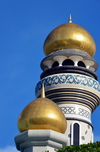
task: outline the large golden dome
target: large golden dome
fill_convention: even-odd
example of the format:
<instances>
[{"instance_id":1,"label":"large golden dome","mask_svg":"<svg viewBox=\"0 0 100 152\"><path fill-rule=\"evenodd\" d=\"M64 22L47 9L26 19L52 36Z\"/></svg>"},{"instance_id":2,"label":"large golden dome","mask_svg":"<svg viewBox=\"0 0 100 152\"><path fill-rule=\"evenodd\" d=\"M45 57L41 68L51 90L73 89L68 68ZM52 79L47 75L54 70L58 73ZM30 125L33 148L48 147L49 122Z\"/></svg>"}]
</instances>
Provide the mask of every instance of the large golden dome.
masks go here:
<instances>
[{"instance_id":1,"label":"large golden dome","mask_svg":"<svg viewBox=\"0 0 100 152\"><path fill-rule=\"evenodd\" d=\"M31 129L49 129L62 133L66 132L65 131L67 126L66 121L66 119L63 113L56 103L55 103L49 99L47 98L41 98L43 97L39 98L33 101L25 107L21 114L20 115L18 121L18 127L20 131L21 132Z\"/></svg>"},{"instance_id":2,"label":"large golden dome","mask_svg":"<svg viewBox=\"0 0 100 152\"><path fill-rule=\"evenodd\" d=\"M82 50L86 52L91 56L93 56L95 52L96 48L95 43L92 37L89 33L88 31L87 31L82 27L76 24L72 23L67 23L63 24L59 26L50 32L50 33L47 37L44 43L44 52L47 56L48 55L52 52L60 49L70 48L71 50L71 48L78 49Z\"/></svg>"}]
</instances>

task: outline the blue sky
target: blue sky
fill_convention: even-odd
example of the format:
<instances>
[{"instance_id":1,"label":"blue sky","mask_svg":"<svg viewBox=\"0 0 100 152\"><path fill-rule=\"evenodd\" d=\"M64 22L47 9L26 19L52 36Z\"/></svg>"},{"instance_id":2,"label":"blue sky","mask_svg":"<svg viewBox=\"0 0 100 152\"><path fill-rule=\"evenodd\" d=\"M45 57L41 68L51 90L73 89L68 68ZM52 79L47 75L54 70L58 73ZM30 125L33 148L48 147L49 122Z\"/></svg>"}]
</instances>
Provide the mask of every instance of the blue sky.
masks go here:
<instances>
[{"instance_id":1,"label":"blue sky","mask_svg":"<svg viewBox=\"0 0 100 152\"><path fill-rule=\"evenodd\" d=\"M98 62L99 66L97 72L100 82L100 0L28 0L30 1L24 0L1 0L0 3L0 73L1 71L0 80L0 139L0 151L5 152L16 152L15 147L14 138L19 132L17 128L17 120L19 115L24 107L30 102L35 99L35 87L40 79L40 75L42 71L40 68L40 62L45 56L43 52L43 43L46 37L52 29L68 21L69 14L71 13L73 18L73 22L80 25L90 32L94 39L97 47L96 52L94 59ZM95 111L92 116L92 120L94 128L95 140L100 140L100 117L99 119L100 111L100 105Z\"/></svg>"}]
</instances>

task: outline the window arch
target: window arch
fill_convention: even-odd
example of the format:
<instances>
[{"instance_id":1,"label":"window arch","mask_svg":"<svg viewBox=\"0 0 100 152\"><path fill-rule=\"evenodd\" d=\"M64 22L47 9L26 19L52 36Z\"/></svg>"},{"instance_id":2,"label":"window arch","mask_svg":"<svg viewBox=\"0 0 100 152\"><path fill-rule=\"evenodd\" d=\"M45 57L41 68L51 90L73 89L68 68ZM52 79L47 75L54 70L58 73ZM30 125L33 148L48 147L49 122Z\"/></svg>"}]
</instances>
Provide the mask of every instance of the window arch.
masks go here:
<instances>
[{"instance_id":1,"label":"window arch","mask_svg":"<svg viewBox=\"0 0 100 152\"><path fill-rule=\"evenodd\" d=\"M71 129L71 145L80 145L80 124L77 122L73 123L72 122Z\"/></svg>"},{"instance_id":2,"label":"window arch","mask_svg":"<svg viewBox=\"0 0 100 152\"><path fill-rule=\"evenodd\" d=\"M79 145L79 124L77 123L76 122L73 126L73 145Z\"/></svg>"},{"instance_id":3,"label":"window arch","mask_svg":"<svg viewBox=\"0 0 100 152\"><path fill-rule=\"evenodd\" d=\"M86 67L84 63L81 61L79 61L78 64L78 66L85 67Z\"/></svg>"},{"instance_id":4,"label":"window arch","mask_svg":"<svg viewBox=\"0 0 100 152\"><path fill-rule=\"evenodd\" d=\"M70 65L74 65L74 62L72 60L68 59L67 59L65 60L64 60L62 64L63 66Z\"/></svg>"},{"instance_id":5,"label":"window arch","mask_svg":"<svg viewBox=\"0 0 100 152\"><path fill-rule=\"evenodd\" d=\"M56 61L55 61L52 66L53 67L58 67L59 65L60 64Z\"/></svg>"}]
</instances>

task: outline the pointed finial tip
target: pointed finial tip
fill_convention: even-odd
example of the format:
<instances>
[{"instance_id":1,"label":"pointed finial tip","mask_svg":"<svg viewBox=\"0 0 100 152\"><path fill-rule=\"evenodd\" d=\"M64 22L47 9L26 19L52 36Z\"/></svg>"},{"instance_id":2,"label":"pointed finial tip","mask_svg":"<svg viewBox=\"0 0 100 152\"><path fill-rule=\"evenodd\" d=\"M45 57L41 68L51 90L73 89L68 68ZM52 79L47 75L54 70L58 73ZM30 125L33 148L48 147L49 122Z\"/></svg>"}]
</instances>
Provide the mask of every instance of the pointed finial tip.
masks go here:
<instances>
[{"instance_id":1,"label":"pointed finial tip","mask_svg":"<svg viewBox=\"0 0 100 152\"><path fill-rule=\"evenodd\" d=\"M44 83L42 83L42 87L41 94L41 98L45 98L45 94Z\"/></svg>"},{"instance_id":2,"label":"pointed finial tip","mask_svg":"<svg viewBox=\"0 0 100 152\"><path fill-rule=\"evenodd\" d=\"M68 21L68 23L72 23L72 15L70 14Z\"/></svg>"}]
</instances>

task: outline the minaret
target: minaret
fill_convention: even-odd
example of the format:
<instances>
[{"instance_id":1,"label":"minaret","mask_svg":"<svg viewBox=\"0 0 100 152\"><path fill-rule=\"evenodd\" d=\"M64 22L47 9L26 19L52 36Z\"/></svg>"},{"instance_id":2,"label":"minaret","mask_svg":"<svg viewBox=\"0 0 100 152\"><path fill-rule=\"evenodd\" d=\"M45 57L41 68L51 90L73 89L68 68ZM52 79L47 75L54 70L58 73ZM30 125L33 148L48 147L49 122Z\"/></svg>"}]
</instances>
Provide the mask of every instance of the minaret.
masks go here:
<instances>
[{"instance_id":1,"label":"minaret","mask_svg":"<svg viewBox=\"0 0 100 152\"><path fill-rule=\"evenodd\" d=\"M67 129L65 133L67 141L68 141L68 145L75 145L86 144L92 142L93 142L93 126L91 120L91 115L95 109L96 109L99 104L100 100L100 84L99 84L97 76L95 72L96 71L98 67L97 63L92 57L95 53L96 48L95 43L91 35L82 27L76 24L72 23L72 17L70 16L68 23L63 24L57 27L53 30L50 33L47 37L44 43L44 52L46 56L42 61L41 64L41 68L43 72L40 77L41 80L40 80L36 86L36 98L40 97L42 84L43 82L45 87L46 98L48 98L52 100L60 107L64 114L67 120Z\"/></svg>"}]
</instances>

